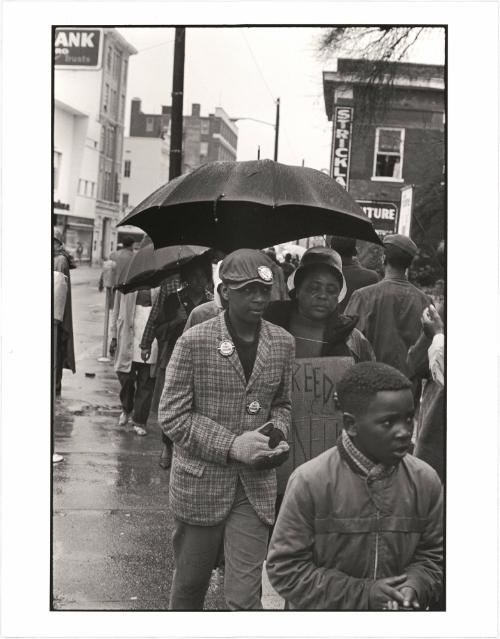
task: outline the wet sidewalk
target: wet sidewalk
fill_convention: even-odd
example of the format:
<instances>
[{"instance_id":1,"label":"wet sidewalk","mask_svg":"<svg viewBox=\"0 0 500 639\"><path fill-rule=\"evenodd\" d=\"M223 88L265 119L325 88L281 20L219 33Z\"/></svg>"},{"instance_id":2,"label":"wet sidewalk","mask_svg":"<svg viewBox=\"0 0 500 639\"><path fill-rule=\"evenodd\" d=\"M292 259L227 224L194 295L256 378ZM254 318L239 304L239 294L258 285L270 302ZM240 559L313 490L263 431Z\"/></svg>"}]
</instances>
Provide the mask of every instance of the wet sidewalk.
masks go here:
<instances>
[{"instance_id":1,"label":"wet sidewalk","mask_svg":"<svg viewBox=\"0 0 500 639\"><path fill-rule=\"evenodd\" d=\"M53 465L53 597L55 610L163 610L167 608L173 568L170 538L173 520L168 505L169 473L158 466L160 439L158 428L152 428L148 437L139 437L128 429L118 427L117 422L120 411L118 396L119 386L112 364L97 362L102 350L104 319L104 296L97 288L100 270L84 266L71 272L76 364L77 372L64 371L61 398L55 404L55 451L63 455L63 461ZM224 609L223 590L214 582L207 596L206 605L207 609Z\"/></svg>"},{"instance_id":2,"label":"wet sidewalk","mask_svg":"<svg viewBox=\"0 0 500 639\"><path fill-rule=\"evenodd\" d=\"M139 437L128 429L117 426L120 409L118 396L119 386L112 364L99 362L98 358L102 353L104 318L104 294L97 291L100 269L83 266L71 272L74 334L77 372L63 371L62 397L55 402L55 451L63 456L63 461L53 465L53 605L55 610L166 610L173 572L171 542L172 516L168 506L169 473L158 466L161 445L158 426L153 424L147 437ZM213 580L206 598L205 609L225 610L222 584ZM264 578L263 603L266 609L282 608L282 602Z\"/></svg>"}]
</instances>

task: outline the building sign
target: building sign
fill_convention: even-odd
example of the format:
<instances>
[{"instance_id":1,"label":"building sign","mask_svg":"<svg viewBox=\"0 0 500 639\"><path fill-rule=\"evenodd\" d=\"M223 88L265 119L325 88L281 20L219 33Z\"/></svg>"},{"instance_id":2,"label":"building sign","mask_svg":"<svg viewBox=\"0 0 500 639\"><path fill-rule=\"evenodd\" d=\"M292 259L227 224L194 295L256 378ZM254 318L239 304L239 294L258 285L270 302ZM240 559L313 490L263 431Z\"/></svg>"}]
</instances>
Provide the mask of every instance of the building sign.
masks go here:
<instances>
[{"instance_id":1,"label":"building sign","mask_svg":"<svg viewBox=\"0 0 500 639\"><path fill-rule=\"evenodd\" d=\"M336 385L348 369L355 363L351 357L323 357L321 358L300 358L295 360L292 373L292 423L288 440L290 451L287 461L277 468L278 487L283 492L291 472L298 466L335 445L338 436L342 428L342 414L336 404Z\"/></svg>"},{"instance_id":2,"label":"building sign","mask_svg":"<svg viewBox=\"0 0 500 639\"><path fill-rule=\"evenodd\" d=\"M331 176L348 191L351 142L353 111L353 107L336 107L333 131L331 163Z\"/></svg>"},{"instance_id":3,"label":"building sign","mask_svg":"<svg viewBox=\"0 0 500 639\"><path fill-rule=\"evenodd\" d=\"M396 204L388 202L368 201L358 201L357 202L372 222L376 232L380 235L393 234L397 232L398 222L398 208Z\"/></svg>"},{"instance_id":4,"label":"building sign","mask_svg":"<svg viewBox=\"0 0 500 639\"><path fill-rule=\"evenodd\" d=\"M70 205L67 203L62 202L59 200L55 202L53 202L53 208L56 209L68 210L70 209Z\"/></svg>"},{"instance_id":5,"label":"building sign","mask_svg":"<svg viewBox=\"0 0 500 639\"><path fill-rule=\"evenodd\" d=\"M401 200L399 221L397 233L410 237L413 205L413 185L409 185L401 188Z\"/></svg>"},{"instance_id":6,"label":"building sign","mask_svg":"<svg viewBox=\"0 0 500 639\"><path fill-rule=\"evenodd\" d=\"M100 67L102 54L102 29L68 28L57 28L55 32L54 48L55 58L55 66L63 68L91 68L96 69Z\"/></svg>"}]
</instances>

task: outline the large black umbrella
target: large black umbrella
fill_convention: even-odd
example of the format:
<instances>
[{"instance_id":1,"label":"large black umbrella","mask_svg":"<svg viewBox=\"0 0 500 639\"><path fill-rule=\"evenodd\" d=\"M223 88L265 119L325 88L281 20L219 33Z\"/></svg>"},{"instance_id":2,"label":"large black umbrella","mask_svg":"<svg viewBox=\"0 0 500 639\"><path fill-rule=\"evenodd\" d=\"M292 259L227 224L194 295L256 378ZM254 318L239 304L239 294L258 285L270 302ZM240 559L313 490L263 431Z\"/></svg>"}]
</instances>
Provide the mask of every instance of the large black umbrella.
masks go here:
<instances>
[{"instance_id":1,"label":"large black umbrella","mask_svg":"<svg viewBox=\"0 0 500 639\"><path fill-rule=\"evenodd\" d=\"M116 286L122 293L129 293L148 286L152 287L157 286L169 275L179 270L180 266L205 253L210 249L207 247L190 245L165 247L155 250L151 240L146 238L139 249L116 277Z\"/></svg>"},{"instance_id":2,"label":"large black umbrella","mask_svg":"<svg viewBox=\"0 0 500 639\"><path fill-rule=\"evenodd\" d=\"M120 225L132 224L141 228L151 237L156 248L172 245L191 244L209 246L227 251L242 247L259 248L300 238L326 234L342 235L381 244L371 222L349 194L334 180L322 172L310 168L290 166L267 160L242 162L214 162L205 164L191 172L178 177L158 189L137 206L121 221Z\"/></svg>"}]
</instances>

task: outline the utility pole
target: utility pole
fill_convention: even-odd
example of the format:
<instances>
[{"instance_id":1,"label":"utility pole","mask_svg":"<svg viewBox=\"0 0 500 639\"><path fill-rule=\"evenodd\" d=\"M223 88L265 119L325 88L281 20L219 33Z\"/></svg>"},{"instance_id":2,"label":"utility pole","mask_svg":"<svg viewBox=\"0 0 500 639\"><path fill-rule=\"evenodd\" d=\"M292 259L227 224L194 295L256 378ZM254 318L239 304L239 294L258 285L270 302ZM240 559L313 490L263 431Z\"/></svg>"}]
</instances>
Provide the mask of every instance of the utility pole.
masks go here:
<instances>
[{"instance_id":1,"label":"utility pole","mask_svg":"<svg viewBox=\"0 0 500 639\"><path fill-rule=\"evenodd\" d=\"M279 130L280 108L280 98L277 98L276 103L276 113L275 136L274 157L274 161L278 161L278 150Z\"/></svg>"},{"instance_id":2,"label":"utility pole","mask_svg":"<svg viewBox=\"0 0 500 639\"><path fill-rule=\"evenodd\" d=\"M257 156L257 160L260 160L260 145L258 145Z\"/></svg>"},{"instance_id":3,"label":"utility pole","mask_svg":"<svg viewBox=\"0 0 500 639\"><path fill-rule=\"evenodd\" d=\"M175 32L174 59L173 75L172 98L171 132L170 151L169 181L182 173L182 144L183 122L183 97L184 75L185 41L185 28L181 27L176 27Z\"/></svg>"}]
</instances>

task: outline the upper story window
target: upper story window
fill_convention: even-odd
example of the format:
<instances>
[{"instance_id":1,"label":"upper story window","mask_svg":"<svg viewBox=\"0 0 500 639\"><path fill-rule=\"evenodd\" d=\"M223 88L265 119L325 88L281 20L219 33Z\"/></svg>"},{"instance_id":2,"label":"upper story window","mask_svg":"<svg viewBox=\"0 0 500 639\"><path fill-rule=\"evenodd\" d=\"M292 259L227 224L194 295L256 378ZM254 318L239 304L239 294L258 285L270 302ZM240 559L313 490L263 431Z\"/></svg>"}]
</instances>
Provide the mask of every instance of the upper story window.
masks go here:
<instances>
[{"instance_id":1,"label":"upper story window","mask_svg":"<svg viewBox=\"0 0 500 639\"><path fill-rule=\"evenodd\" d=\"M146 132L153 132L154 126L154 119L151 117L147 117L146 120Z\"/></svg>"},{"instance_id":2,"label":"upper story window","mask_svg":"<svg viewBox=\"0 0 500 639\"><path fill-rule=\"evenodd\" d=\"M202 120L201 123L201 134L203 134L205 135L209 133L209 120Z\"/></svg>"},{"instance_id":3,"label":"upper story window","mask_svg":"<svg viewBox=\"0 0 500 639\"><path fill-rule=\"evenodd\" d=\"M130 177L131 173L131 161L129 160L125 160L124 163L124 177Z\"/></svg>"},{"instance_id":4,"label":"upper story window","mask_svg":"<svg viewBox=\"0 0 500 639\"><path fill-rule=\"evenodd\" d=\"M103 111L105 112L109 111L108 110L110 95L110 87L106 82L104 90L103 103Z\"/></svg>"},{"instance_id":5,"label":"upper story window","mask_svg":"<svg viewBox=\"0 0 500 639\"><path fill-rule=\"evenodd\" d=\"M404 149L404 144L405 130L400 128L377 128L376 132L373 174L372 179L402 181L402 169Z\"/></svg>"}]
</instances>

